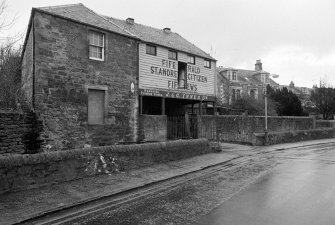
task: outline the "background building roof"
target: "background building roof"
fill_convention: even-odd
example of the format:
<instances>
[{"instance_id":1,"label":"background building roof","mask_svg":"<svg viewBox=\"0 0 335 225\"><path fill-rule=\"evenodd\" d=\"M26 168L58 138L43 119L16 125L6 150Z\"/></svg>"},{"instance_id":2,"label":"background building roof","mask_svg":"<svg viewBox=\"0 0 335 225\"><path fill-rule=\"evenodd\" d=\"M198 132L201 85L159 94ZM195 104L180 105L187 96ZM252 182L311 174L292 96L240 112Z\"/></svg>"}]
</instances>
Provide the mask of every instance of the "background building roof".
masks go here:
<instances>
[{"instance_id":1,"label":"background building roof","mask_svg":"<svg viewBox=\"0 0 335 225\"><path fill-rule=\"evenodd\" d=\"M222 67L218 67L217 70L219 73L224 71L231 70L236 71L237 79L237 81L230 81L233 82L244 84L257 85L263 85L262 81L256 76L262 73L271 74L268 72L264 71L248 70L242 69L228 68ZM270 78L269 79L269 85L272 86L277 86L280 85Z\"/></svg>"}]
</instances>

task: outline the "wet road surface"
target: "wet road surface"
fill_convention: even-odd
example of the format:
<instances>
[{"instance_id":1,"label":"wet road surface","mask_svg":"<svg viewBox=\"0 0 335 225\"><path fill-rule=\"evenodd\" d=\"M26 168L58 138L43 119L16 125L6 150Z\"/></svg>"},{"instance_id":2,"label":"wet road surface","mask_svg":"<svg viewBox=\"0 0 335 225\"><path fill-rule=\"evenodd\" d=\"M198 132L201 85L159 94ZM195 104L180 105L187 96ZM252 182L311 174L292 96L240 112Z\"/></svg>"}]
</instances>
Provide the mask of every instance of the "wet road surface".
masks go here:
<instances>
[{"instance_id":1,"label":"wet road surface","mask_svg":"<svg viewBox=\"0 0 335 225\"><path fill-rule=\"evenodd\" d=\"M286 156L286 161L275 168L270 172L260 178L254 183L222 204L200 219L199 224L218 225L224 224L233 225L238 225L247 224L251 225L274 224L302 224L307 225L324 224L335 224L335 147L331 147L325 150L316 150L305 155L296 157Z\"/></svg>"},{"instance_id":2,"label":"wet road surface","mask_svg":"<svg viewBox=\"0 0 335 225\"><path fill-rule=\"evenodd\" d=\"M188 181L176 187L167 189L149 196L129 202L116 208L103 210L95 213L68 221L66 224L150 224L180 224L187 225L202 224L206 225L217 224L235 225L254 224L260 225L265 224L335 224L335 144L324 144L326 145L304 147L281 151L262 150L253 152L236 152L237 155L243 155L243 160L234 161L231 166L195 180Z\"/></svg>"}]
</instances>

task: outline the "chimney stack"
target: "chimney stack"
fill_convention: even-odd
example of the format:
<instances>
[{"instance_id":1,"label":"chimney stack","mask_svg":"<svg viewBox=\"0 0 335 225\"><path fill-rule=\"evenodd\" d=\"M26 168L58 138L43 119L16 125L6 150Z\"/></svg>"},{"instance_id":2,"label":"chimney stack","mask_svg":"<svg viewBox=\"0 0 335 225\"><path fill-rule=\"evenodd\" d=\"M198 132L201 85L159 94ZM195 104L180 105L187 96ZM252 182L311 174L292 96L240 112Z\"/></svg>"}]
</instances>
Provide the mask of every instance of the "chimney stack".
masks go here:
<instances>
[{"instance_id":1,"label":"chimney stack","mask_svg":"<svg viewBox=\"0 0 335 225\"><path fill-rule=\"evenodd\" d=\"M262 67L262 63L260 59L258 59L257 61L256 59L255 70L256 71L262 71L263 70Z\"/></svg>"},{"instance_id":2,"label":"chimney stack","mask_svg":"<svg viewBox=\"0 0 335 225\"><path fill-rule=\"evenodd\" d=\"M126 21L128 24L134 25L134 19L132 18L127 18Z\"/></svg>"}]
</instances>

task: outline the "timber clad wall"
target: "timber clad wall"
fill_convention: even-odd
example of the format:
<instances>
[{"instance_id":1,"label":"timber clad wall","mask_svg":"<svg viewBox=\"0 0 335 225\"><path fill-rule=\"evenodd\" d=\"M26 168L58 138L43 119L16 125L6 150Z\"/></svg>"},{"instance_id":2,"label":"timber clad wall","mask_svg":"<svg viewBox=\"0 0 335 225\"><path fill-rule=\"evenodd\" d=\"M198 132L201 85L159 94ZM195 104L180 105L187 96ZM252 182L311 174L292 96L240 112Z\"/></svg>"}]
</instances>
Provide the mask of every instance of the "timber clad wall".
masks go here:
<instances>
[{"instance_id":1,"label":"timber clad wall","mask_svg":"<svg viewBox=\"0 0 335 225\"><path fill-rule=\"evenodd\" d=\"M169 83L169 81L173 81L178 82L178 61L182 62L187 63L187 54L182 52L177 52L177 60L168 59L168 51L169 49L157 46L157 56L146 54L146 44L141 43L139 47L140 58L139 69L139 75L140 79L139 88L148 89L161 89L165 90L170 89L173 91L178 91L178 87L174 88ZM187 74L190 74L191 80L187 79L188 84L196 85L197 91L193 91L183 90L182 91L201 94L210 95L215 95L215 91L214 84L216 77L215 76L216 65L214 61L211 61L211 68L204 67L204 58L199 57L195 56L195 65L191 64L187 65L196 69L200 69L196 72L192 72L188 71ZM160 75L156 73L152 73L151 68L156 67L159 69L171 70L176 71L177 77L170 76L166 75ZM170 61L175 63L175 67L172 66L162 65L162 60ZM199 75L201 79L198 81L193 75Z\"/></svg>"},{"instance_id":2,"label":"timber clad wall","mask_svg":"<svg viewBox=\"0 0 335 225\"><path fill-rule=\"evenodd\" d=\"M96 29L43 13L35 10L34 23L35 31L36 71L35 75L36 83L35 90L36 104L35 108L39 113L44 122L44 132L43 136L54 149L66 149L82 147L85 143L89 143L93 146L112 144L119 141L135 141L137 137L138 92L137 87L138 77L137 79L138 58L137 41L117 34L96 30L105 34L105 61L89 60L89 49L88 32ZM103 125L89 125L87 112L88 108L88 89L102 90L106 92L105 116ZM32 50L28 44L24 57L24 62L32 62ZM23 73L24 79L30 80L31 74L29 66L27 71ZM135 84L134 94L130 89L131 83ZM28 88L26 92L29 95Z\"/></svg>"}]
</instances>

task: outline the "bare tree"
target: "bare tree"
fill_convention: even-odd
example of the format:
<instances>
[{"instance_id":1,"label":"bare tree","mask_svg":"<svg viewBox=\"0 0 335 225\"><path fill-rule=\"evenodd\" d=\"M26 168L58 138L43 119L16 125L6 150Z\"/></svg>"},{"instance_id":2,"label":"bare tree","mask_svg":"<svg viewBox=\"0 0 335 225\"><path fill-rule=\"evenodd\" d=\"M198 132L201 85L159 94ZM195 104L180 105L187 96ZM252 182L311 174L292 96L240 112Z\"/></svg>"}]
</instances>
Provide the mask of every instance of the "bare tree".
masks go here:
<instances>
[{"instance_id":1,"label":"bare tree","mask_svg":"<svg viewBox=\"0 0 335 225\"><path fill-rule=\"evenodd\" d=\"M11 45L7 45L3 46L0 46L0 81L1 85L0 92L0 108L9 109L16 109L20 100L21 95L20 86L21 69L20 60L20 50L16 49Z\"/></svg>"},{"instance_id":2,"label":"bare tree","mask_svg":"<svg viewBox=\"0 0 335 225\"><path fill-rule=\"evenodd\" d=\"M0 91L0 108L5 109L16 109L20 100L21 93L20 88L21 66L20 61L20 57L21 51L17 44L20 39L17 35L10 37L6 37L0 36L1 43L0 48L0 82L1 86ZM6 1L0 1L0 34L1 34L12 26L15 18L8 20L6 13Z\"/></svg>"},{"instance_id":3,"label":"bare tree","mask_svg":"<svg viewBox=\"0 0 335 225\"><path fill-rule=\"evenodd\" d=\"M315 90L312 91L310 99L314 104L320 113L321 113L324 120L331 119L333 119L335 110L335 89L327 85L323 82L320 81L320 85L318 88L316 85L312 87Z\"/></svg>"}]
</instances>

